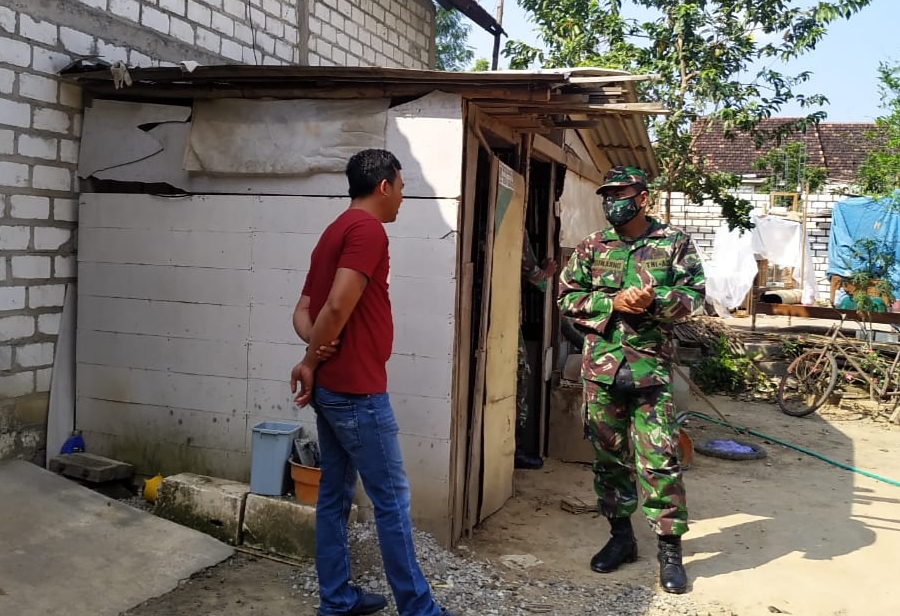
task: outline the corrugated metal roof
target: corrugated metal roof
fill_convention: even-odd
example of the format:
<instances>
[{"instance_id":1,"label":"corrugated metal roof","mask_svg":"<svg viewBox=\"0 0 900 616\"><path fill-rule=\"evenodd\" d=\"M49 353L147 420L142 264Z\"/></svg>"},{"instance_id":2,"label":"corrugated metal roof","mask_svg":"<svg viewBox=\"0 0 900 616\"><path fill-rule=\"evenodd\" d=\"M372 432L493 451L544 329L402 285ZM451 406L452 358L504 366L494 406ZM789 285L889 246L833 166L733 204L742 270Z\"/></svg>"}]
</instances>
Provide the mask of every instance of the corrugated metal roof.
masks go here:
<instances>
[{"instance_id":1,"label":"corrugated metal roof","mask_svg":"<svg viewBox=\"0 0 900 616\"><path fill-rule=\"evenodd\" d=\"M132 84L119 87L110 69L80 71L77 66L64 73L64 77L75 82L97 97L125 100L233 98L330 98L417 97L435 90L457 93L477 105L487 113L521 133L548 133L559 128L576 128L584 140L602 152L613 165L628 164L642 166L652 177L658 173L658 167L644 122L644 116L666 112L658 104L638 102L633 82L652 77L630 75L620 71L590 68L525 71L453 72L372 67L321 67L218 65L198 67L190 72L179 67L127 69ZM600 155L593 161L602 171L605 166Z\"/></svg>"}]
</instances>

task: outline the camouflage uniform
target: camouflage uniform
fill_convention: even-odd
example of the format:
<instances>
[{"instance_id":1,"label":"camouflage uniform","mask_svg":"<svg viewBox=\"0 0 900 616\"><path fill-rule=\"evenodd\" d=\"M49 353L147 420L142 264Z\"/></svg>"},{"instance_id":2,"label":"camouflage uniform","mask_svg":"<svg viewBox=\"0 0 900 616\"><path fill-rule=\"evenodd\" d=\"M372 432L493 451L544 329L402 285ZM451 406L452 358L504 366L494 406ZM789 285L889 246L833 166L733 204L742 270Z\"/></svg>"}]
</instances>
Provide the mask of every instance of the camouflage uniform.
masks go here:
<instances>
[{"instance_id":1,"label":"camouflage uniform","mask_svg":"<svg viewBox=\"0 0 900 616\"><path fill-rule=\"evenodd\" d=\"M560 276L558 302L562 315L571 317L578 328L586 333L582 367L585 430L597 453L594 468L598 508L608 518L628 518L636 509L638 501L635 473L644 499L643 511L658 535L680 535L687 531L687 514L683 482L676 454L678 428L674 415L670 379L670 325L702 308L705 280L700 260L686 233L647 217L649 227L642 237L632 240L621 238L612 227L592 234L578 246ZM620 289L653 285L656 299L642 315L613 312L613 298ZM629 443L633 448L633 458L629 453Z\"/></svg>"},{"instance_id":2,"label":"camouflage uniform","mask_svg":"<svg viewBox=\"0 0 900 616\"><path fill-rule=\"evenodd\" d=\"M528 363L527 352L521 325L521 315L518 336L517 399L517 423L520 428L526 425L529 413L527 398L527 387L528 379L531 374L531 368ZM546 291L547 287L546 274L539 264L525 232L523 239L522 274L523 278L542 292Z\"/></svg>"}]
</instances>

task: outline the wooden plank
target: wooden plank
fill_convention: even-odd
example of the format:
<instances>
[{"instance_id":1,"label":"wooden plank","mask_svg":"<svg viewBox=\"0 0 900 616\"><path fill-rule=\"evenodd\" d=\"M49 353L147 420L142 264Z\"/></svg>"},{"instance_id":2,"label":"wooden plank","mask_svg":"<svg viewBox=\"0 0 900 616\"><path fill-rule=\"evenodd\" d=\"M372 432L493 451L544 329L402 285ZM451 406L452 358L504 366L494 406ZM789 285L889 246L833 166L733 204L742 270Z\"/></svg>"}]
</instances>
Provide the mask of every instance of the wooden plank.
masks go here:
<instances>
[{"instance_id":1,"label":"wooden plank","mask_svg":"<svg viewBox=\"0 0 900 616\"><path fill-rule=\"evenodd\" d=\"M96 297L78 294L78 330L89 329L99 331L141 334L210 340L241 341L247 340L250 306L229 306L115 298Z\"/></svg>"},{"instance_id":2,"label":"wooden plank","mask_svg":"<svg viewBox=\"0 0 900 616\"><path fill-rule=\"evenodd\" d=\"M472 401L472 420L469 431L469 453L466 495L466 533L470 536L474 527L480 520L479 513L483 483L481 475L483 466L485 393L487 332L491 297L491 277L494 240L494 228L499 160L492 155L491 162L486 233L485 242L485 262L482 283L481 314L477 347L473 355L476 362L474 390Z\"/></svg>"},{"instance_id":3,"label":"wooden plank","mask_svg":"<svg viewBox=\"0 0 900 616\"><path fill-rule=\"evenodd\" d=\"M658 81L661 76L652 74L644 74L634 75L628 74L596 76L579 76L578 74L569 76L568 82L572 84L582 84L586 85L625 82L648 81Z\"/></svg>"},{"instance_id":4,"label":"wooden plank","mask_svg":"<svg viewBox=\"0 0 900 616\"><path fill-rule=\"evenodd\" d=\"M501 165L499 174L492 260L489 320L490 324L487 332L485 382L483 492L480 518L483 519L500 509L513 494L516 398L516 380L521 281L522 240L524 229L524 214L527 197L525 177ZM530 141L523 137L522 147L527 154L530 150ZM522 166L528 167L527 156L522 158Z\"/></svg>"},{"instance_id":5,"label":"wooden plank","mask_svg":"<svg viewBox=\"0 0 900 616\"><path fill-rule=\"evenodd\" d=\"M556 356L554 345L554 332L558 330L555 316L558 312L556 307L557 277L556 275L547 283L547 291L544 295L543 334L541 365L542 374L539 413L539 438L538 445L540 454L545 454L544 447L547 440L547 433L549 406L549 375L553 372ZM546 224L546 236L547 246L551 247L551 256L559 262L558 248L556 229L555 189L557 173L557 165L553 164L550 170L550 179L548 189L548 208Z\"/></svg>"},{"instance_id":6,"label":"wooden plank","mask_svg":"<svg viewBox=\"0 0 900 616\"><path fill-rule=\"evenodd\" d=\"M246 231L250 229L253 207L256 200L253 196L207 195L196 195L188 197L168 198L140 194L82 193L80 200L79 229L94 228L144 229L148 230L197 232L202 231Z\"/></svg>"},{"instance_id":7,"label":"wooden plank","mask_svg":"<svg viewBox=\"0 0 900 616\"><path fill-rule=\"evenodd\" d=\"M474 125L478 130L487 131L506 141L511 145L518 145L518 136L514 130L487 113L476 105L473 105L474 117Z\"/></svg>"},{"instance_id":8,"label":"wooden plank","mask_svg":"<svg viewBox=\"0 0 900 616\"><path fill-rule=\"evenodd\" d=\"M392 393L415 395L445 399L450 400L452 385L452 363L450 358L431 358L394 354L390 357L387 367L389 388ZM447 421L449 426L449 411Z\"/></svg>"},{"instance_id":9,"label":"wooden plank","mask_svg":"<svg viewBox=\"0 0 900 616\"><path fill-rule=\"evenodd\" d=\"M900 313L869 313L865 317L853 310L840 310L828 307L796 305L788 304L771 304L763 302L755 302L755 313L782 316L787 316L820 319L840 320L840 314L845 314L847 321L857 320L862 321L870 320L874 323L885 324L900 324Z\"/></svg>"},{"instance_id":10,"label":"wooden plank","mask_svg":"<svg viewBox=\"0 0 900 616\"><path fill-rule=\"evenodd\" d=\"M535 135L534 140L534 150L538 153L544 155L552 161L562 164L584 178L589 179L595 182L599 185L602 184L603 176L597 168L590 164L582 160L572 153L568 152L545 137L541 135Z\"/></svg>"}]
</instances>

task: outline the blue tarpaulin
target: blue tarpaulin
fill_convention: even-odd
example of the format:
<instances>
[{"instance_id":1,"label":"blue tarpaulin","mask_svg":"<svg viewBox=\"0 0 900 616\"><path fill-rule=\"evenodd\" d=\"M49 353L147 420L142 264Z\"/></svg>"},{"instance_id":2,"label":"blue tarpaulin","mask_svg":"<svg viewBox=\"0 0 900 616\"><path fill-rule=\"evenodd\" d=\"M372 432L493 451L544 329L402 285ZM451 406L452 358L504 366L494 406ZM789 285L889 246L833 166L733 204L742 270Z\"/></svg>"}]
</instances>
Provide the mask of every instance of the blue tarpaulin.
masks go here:
<instances>
[{"instance_id":1,"label":"blue tarpaulin","mask_svg":"<svg viewBox=\"0 0 900 616\"><path fill-rule=\"evenodd\" d=\"M900 191L895 191L893 196L877 200L866 197L855 197L835 203L832 212L832 222L828 247L828 265L827 276L838 275L846 278L851 275L855 265L852 255L852 247L862 240L873 239L881 245L892 246L897 257L897 264L891 271L889 277L894 286L894 295L900 298L900 212L894 204L900 202Z\"/></svg>"}]
</instances>

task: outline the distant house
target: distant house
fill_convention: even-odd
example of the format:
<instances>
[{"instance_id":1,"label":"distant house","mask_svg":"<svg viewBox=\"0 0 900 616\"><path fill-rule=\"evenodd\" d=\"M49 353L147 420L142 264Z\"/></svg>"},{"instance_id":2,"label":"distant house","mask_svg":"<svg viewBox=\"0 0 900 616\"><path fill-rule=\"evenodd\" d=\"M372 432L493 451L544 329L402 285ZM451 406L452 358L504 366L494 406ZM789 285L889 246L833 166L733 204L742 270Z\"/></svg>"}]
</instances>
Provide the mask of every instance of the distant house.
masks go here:
<instances>
[{"instance_id":1,"label":"distant house","mask_svg":"<svg viewBox=\"0 0 900 616\"><path fill-rule=\"evenodd\" d=\"M810 128L804 132L796 132L785 138L784 143L805 142L809 166L826 168L828 172L827 176L829 186L845 186L852 183L866 154L873 146L865 134L875 128L875 123L832 123L824 122ZM693 133L700 133L696 145L698 151L704 156L710 169L739 174L750 180L765 177L765 172L754 169L754 162L775 146L770 141L757 148L751 135L747 133L738 133L731 138L726 137L720 125L711 127L704 121L696 123L692 128ZM759 128L768 133L799 118L772 118L762 122Z\"/></svg>"}]
</instances>

